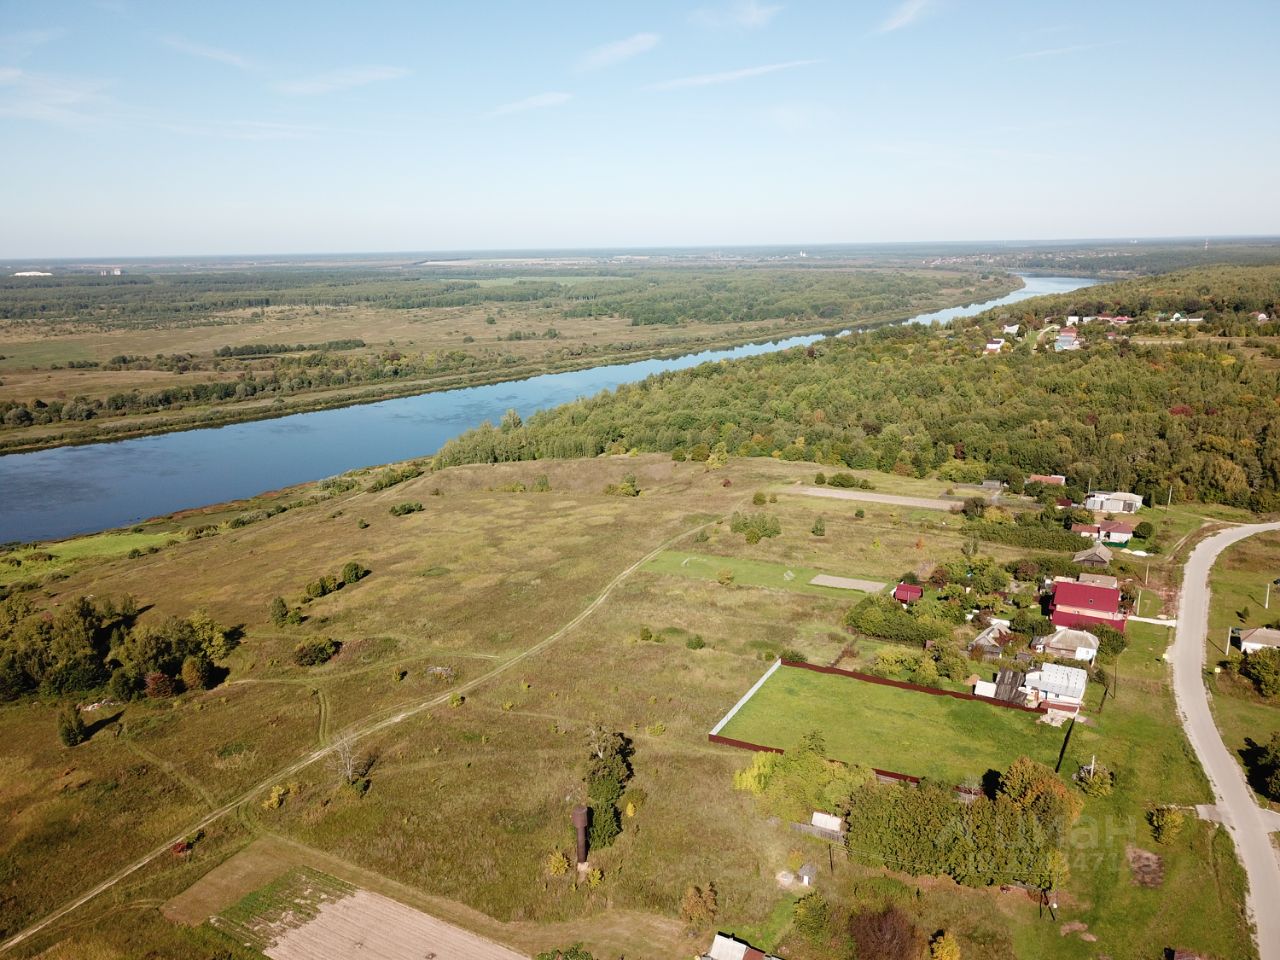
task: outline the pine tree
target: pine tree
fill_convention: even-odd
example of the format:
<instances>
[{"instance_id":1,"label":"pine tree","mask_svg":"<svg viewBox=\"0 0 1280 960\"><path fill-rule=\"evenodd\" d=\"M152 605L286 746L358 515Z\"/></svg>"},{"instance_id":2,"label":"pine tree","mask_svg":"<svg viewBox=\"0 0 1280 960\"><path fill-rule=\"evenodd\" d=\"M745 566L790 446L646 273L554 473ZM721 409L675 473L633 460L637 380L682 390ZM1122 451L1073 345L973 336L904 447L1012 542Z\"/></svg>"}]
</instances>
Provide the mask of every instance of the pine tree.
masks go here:
<instances>
[{"instance_id":1,"label":"pine tree","mask_svg":"<svg viewBox=\"0 0 1280 960\"><path fill-rule=\"evenodd\" d=\"M88 737L88 731L78 708L74 705L68 705L58 716L58 729L59 737L63 744L69 747L75 746L85 741Z\"/></svg>"}]
</instances>

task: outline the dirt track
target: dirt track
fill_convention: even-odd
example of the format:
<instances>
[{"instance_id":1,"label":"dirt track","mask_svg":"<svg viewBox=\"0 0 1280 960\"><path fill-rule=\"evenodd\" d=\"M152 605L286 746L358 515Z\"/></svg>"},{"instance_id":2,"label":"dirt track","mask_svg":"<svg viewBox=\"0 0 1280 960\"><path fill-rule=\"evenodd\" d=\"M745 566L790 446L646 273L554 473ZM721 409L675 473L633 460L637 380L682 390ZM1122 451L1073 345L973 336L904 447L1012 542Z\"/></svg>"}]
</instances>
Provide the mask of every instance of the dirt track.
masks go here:
<instances>
[{"instance_id":1,"label":"dirt track","mask_svg":"<svg viewBox=\"0 0 1280 960\"><path fill-rule=\"evenodd\" d=\"M796 487L792 492L810 496L859 501L908 507L939 510L949 512L961 505L958 501L950 501L941 499L884 494L855 489L812 486Z\"/></svg>"}]
</instances>

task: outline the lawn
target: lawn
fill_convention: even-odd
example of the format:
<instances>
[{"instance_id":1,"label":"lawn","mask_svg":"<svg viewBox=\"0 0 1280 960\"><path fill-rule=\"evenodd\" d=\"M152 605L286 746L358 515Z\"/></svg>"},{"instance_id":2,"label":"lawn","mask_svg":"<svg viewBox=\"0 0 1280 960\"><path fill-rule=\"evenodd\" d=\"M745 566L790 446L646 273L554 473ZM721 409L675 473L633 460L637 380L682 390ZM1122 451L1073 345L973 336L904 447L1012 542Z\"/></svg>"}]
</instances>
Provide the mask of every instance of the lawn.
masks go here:
<instances>
[{"instance_id":1,"label":"lawn","mask_svg":"<svg viewBox=\"0 0 1280 960\"><path fill-rule=\"evenodd\" d=\"M959 783L977 783L989 769L1002 770L1022 754L1053 767L1057 761L1065 731L1037 722L1034 715L993 705L889 687L841 676L782 666L720 732L721 736L786 749L810 731L819 730L826 740L828 754L834 758L889 771Z\"/></svg>"},{"instance_id":2,"label":"lawn","mask_svg":"<svg viewBox=\"0 0 1280 960\"><path fill-rule=\"evenodd\" d=\"M75 561L126 556L135 549L141 552L166 546L176 539L172 534L151 532L109 532L90 536L68 540L28 549L20 549L4 556L6 560L16 560L18 564L0 563L0 584L47 574L66 567ZM49 554L53 559L42 559L40 554Z\"/></svg>"},{"instance_id":3,"label":"lawn","mask_svg":"<svg viewBox=\"0 0 1280 960\"><path fill-rule=\"evenodd\" d=\"M763 587L847 599L851 604L863 595L860 591L810 584L813 577L823 573L843 575L837 572L819 570L808 566L786 564L740 557L710 556L671 550L665 551L645 565L646 570L670 575L715 580L726 570L733 574L733 585Z\"/></svg>"}]
</instances>

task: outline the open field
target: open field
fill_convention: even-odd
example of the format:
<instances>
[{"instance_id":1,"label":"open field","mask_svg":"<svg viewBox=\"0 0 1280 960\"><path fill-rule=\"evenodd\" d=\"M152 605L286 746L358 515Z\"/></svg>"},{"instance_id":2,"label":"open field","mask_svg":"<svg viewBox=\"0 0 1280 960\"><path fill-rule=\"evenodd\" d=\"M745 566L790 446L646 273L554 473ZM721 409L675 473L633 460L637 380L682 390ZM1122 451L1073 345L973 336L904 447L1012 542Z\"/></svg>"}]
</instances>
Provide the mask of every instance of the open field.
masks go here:
<instances>
[{"instance_id":1,"label":"open field","mask_svg":"<svg viewBox=\"0 0 1280 960\"><path fill-rule=\"evenodd\" d=\"M837 759L882 770L955 783L978 784L989 770L1003 770L1022 754L1050 766L1055 766L1064 741L1064 730L1040 723L1035 715L992 705L896 688L845 677L782 666L719 732L724 737L785 749L799 742L806 733L817 730L825 737L829 754Z\"/></svg>"},{"instance_id":2,"label":"open field","mask_svg":"<svg viewBox=\"0 0 1280 960\"><path fill-rule=\"evenodd\" d=\"M810 583L823 571L799 565L780 564L738 557L711 557L679 551L665 551L647 564L644 569L674 576L716 580L727 571L732 574L732 584L792 591L836 598L841 597L856 599L859 590ZM857 581L866 590L872 586L873 581ZM878 582L874 589L883 589L886 584Z\"/></svg>"},{"instance_id":3,"label":"open field","mask_svg":"<svg viewBox=\"0 0 1280 960\"><path fill-rule=\"evenodd\" d=\"M772 575L801 567L890 582L902 573L959 557L965 538L945 513L881 505L815 501L786 491L793 481L810 482L814 465L734 459L723 470L641 456L454 468L370 494L366 471L353 489L237 529L224 523L249 508L235 504L144 527L147 534L222 523L214 536L174 543L153 554L77 558L42 578L30 595L52 609L80 595L137 595L147 624L203 606L218 621L244 630L221 686L168 700L140 700L90 713L91 739L70 750L56 741L56 703L31 700L0 706L0 817L14 827L0 836L0 927L7 936L245 791L255 792L181 856L165 854L11 953L57 957L200 956L241 949L211 928L171 922L159 909L238 851L269 841L287 866L302 864L530 953L581 940L598 955L658 960L704 950L709 934L686 935L676 913L686 885L714 881L721 897L718 927L756 933L762 946L791 942L788 895L771 878L794 859L826 852L764 819L731 779L749 755L706 743L706 733L784 648L830 663L851 643L839 622L857 594L733 584L642 567L618 577L657 548L732 562ZM1163 888L1136 887L1123 860L1126 843L1152 848L1144 814L1151 803L1203 803L1208 793L1178 730L1163 674L1128 669L1123 657L1118 695L1097 712L1098 684L1091 685L1090 725L1077 725L1063 774L1092 753L1118 773L1113 795L1087 801L1059 917L1088 924L1098 943L1062 937L1026 899L928 881L909 907L919 924L958 930L968 959L1024 956L1144 958L1174 942L1225 957L1250 956L1237 906L1240 877L1216 827L1194 823L1167 849ZM582 796L583 732L595 720L632 738L636 811L613 846L592 856L604 877L597 889L545 873L547 855L571 848L568 810ZM359 749L374 758L366 795L342 786L325 760L281 776L277 772L371 718L393 718L423 703L436 704L363 739ZM777 489L781 535L750 545L714 519L747 509L757 489ZM373 571L358 583L303 605L303 587L353 558ZM290 656L298 641L328 636L343 641L340 653L323 666L297 667ZM887 873L837 861L824 883L833 895L860 896L856 883ZM277 594L302 611L303 623L276 628L267 607ZM603 489L636 473L640 497L606 496ZM504 491L546 473L549 493ZM879 645L859 640L851 669L862 669ZM389 505L416 498L425 511L392 518ZM611 584L608 594L580 624L557 635ZM280 807L261 805L273 785L287 788ZM262 885L255 875L230 884L225 895ZM1012 560L1020 551L993 544L983 551ZM819 512L827 521L825 538L809 533ZM895 493L896 478L880 474L877 488ZM432 667L452 668L453 680L435 678Z\"/></svg>"}]
</instances>

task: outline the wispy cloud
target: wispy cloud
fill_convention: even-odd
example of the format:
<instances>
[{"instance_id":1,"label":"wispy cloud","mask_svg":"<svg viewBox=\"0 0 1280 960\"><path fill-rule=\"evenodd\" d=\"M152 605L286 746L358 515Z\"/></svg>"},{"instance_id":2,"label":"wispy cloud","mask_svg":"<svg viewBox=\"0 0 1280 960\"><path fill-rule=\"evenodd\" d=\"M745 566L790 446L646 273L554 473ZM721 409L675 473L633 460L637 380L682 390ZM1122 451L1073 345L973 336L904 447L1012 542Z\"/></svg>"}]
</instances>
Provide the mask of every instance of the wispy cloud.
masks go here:
<instances>
[{"instance_id":1,"label":"wispy cloud","mask_svg":"<svg viewBox=\"0 0 1280 960\"><path fill-rule=\"evenodd\" d=\"M410 74L409 70L401 67L372 65L343 68L307 77L279 83L276 88L279 92L292 96L308 96L321 95L354 88L378 82L400 78Z\"/></svg>"},{"instance_id":2,"label":"wispy cloud","mask_svg":"<svg viewBox=\"0 0 1280 960\"><path fill-rule=\"evenodd\" d=\"M725 72L695 75L664 81L650 85L647 89L658 91L665 91L730 83L781 71L817 64L822 61L810 59L769 64Z\"/></svg>"},{"instance_id":3,"label":"wispy cloud","mask_svg":"<svg viewBox=\"0 0 1280 960\"><path fill-rule=\"evenodd\" d=\"M16 67L0 67L0 116L66 125L79 125L100 120L100 109L107 104L103 91L107 84L101 81L27 71Z\"/></svg>"},{"instance_id":4,"label":"wispy cloud","mask_svg":"<svg viewBox=\"0 0 1280 960\"><path fill-rule=\"evenodd\" d=\"M932 0L903 0L879 26L876 32L887 33L901 29L914 23L927 13L932 4Z\"/></svg>"},{"instance_id":5,"label":"wispy cloud","mask_svg":"<svg viewBox=\"0 0 1280 960\"><path fill-rule=\"evenodd\" d=\"M1010 57L1011 60L1023 60L1085 52L1120 45L1123 41L1116 40L1082 44L1032 51L1019 54Z\"/></svg>"},{"instance_id":6,"label":"wispy cloud","mask_svg":"<svg viewBox=\"0 0 1280 960\"><path fill-rule=\"evenodd\" d=\"M223 64L244 71L255 70L255 65L247 58L235 52L194 42L179 36L171 36L160 37L160 42L174 50L195 57Z\"/></svg>"},{"instance_id":7,"label":"wispy cloud","mask_svg":"<svg viewBox=\"0 0 1280 960\"><path fill-rule=\"evenodd\" d=\"M721 6L696 9L691 15L692 20L705 26L716 28L733 27L747 29L754 29L764 27L784 8L780 5L766 5L753 0L734 0Z\"/></svg>"},{"instance_id":8,"label":"wispy cloud","mask_svg":"<svg viewBox=\"0 0 1280 960\"><path fill-rule=\"evenodd\" d=\"M23 59L36 49L62 36L66 32L60 28L30 29L0 34L0 54L13 59Z\"/></svg>"},{"instance_id":9,"label":"wispy cloud","mask_svg":"<svg viewBox=\"0 0 1280 960\"><path fill-rule=\"evenodd\" d=\"M589 71L612 66L649 51L656 47L660 40L660 35L653 33L638 33L628 38L600 46L588 52L579 62L576 68L580 71Z\"/></svg>"},{"instance_id":10,"label":"wispy cloud","mask_svg":"<svg viewBox=\"0 0 1280 960\"><path fill-rule=\"evenodd\" d=\"M546 92L501 105L490 111L487 116L494 117L536 109L553 107L561 105L572 99L572 94L564 92Z\"/></svg>"}]
</instances>

